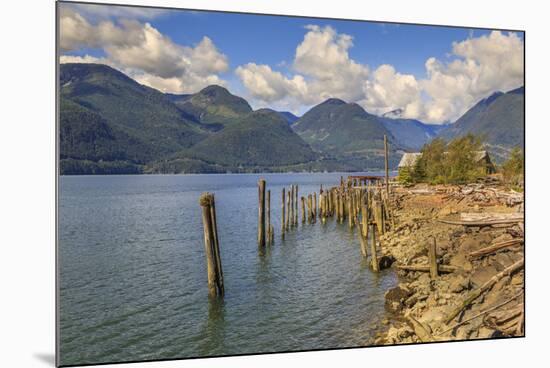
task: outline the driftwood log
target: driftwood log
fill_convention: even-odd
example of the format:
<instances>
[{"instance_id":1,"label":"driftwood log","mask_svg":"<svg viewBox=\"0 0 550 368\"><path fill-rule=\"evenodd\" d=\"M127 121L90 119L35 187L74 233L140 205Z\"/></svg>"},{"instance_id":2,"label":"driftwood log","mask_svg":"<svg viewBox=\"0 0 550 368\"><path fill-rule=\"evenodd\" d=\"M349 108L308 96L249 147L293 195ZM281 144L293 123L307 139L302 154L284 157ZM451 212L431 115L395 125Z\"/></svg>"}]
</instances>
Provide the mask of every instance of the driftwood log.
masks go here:
<instances>
[{"instance_id":1,"label":"driftwood log","mask_svg":"<svg viewBox=\"0 0 550 368\"><path fill-rule=\"evenodd\" d=\"M458 327L467 323L475 319L485 315L490 312L491 312L508 304L516 299L520 296L523 295L523 291L522 291L511 298L503 302L489 308L475 315L456 324L440 332L435 336L437 336L441 335L453 330Z\"/></svg>"},{"instance_id":2,"label":"driftwood log","mask_svg":"<svg viewBox=\"0 0 550 368\"><path fill-rule=\"evenodd\" d=\"M446 220L440 219L439 222L452 225L475 226L486 226L506 224L510 224L510 225L519 223L524 221L523 217L522 219L510 219L488 220L479 221L473 220L474 221L456 220Z\"/></svg>"},{"instance_id":3,"label":"driftwood log","mask_svg":"<svg viewBox=\"0 0 550 368\"><path fill-rule=\"evenodd\" d=\"M446 324L450 323L454 318L480 296L490 289L501 279L514 273L520 269L524 267L524 258L515 263L495 275L480 287L472 291L456 308L451 311L445 320Z\"/></svg>"},{"instance_id":4,"label":"driftwood log","mask_svg":"<svg viewBox=\"0 0 550 368\"><path fill-rule=\"evenodd\" d=\"M402 270L409 271L426 272L430 272L430 265L397 265L396 268ZM448 265L438 265L438 271L442 273L451 273L457 271L458 269L457 267Z\"/></svg>"},{"instance_id":5,"label":"driftwood log","mask_svg":"<svg viewBox=\"0 0 550 368\"><path fill-rule=\"evenodd\" d=\"M525 241L524 240L523 237L519 239L514 239L493 244L489 246L470 253L468 257L473 258L491 254L501 249L521 244Z\"/></svg>"}]
</instances>

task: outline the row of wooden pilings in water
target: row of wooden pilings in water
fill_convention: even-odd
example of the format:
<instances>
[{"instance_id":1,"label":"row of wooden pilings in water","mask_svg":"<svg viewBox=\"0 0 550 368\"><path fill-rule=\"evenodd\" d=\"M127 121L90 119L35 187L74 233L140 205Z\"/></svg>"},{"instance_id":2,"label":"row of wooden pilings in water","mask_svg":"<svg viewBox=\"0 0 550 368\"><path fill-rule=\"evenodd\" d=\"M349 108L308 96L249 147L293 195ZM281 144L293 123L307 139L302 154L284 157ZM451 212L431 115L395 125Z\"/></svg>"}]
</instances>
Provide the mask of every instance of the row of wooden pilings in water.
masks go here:
<instances>
[{"instance_id":1,"label":"row of wooden pilings in water","mask_svg":"<svg viewBox=\"0 0 550 368\"><path fill-rule=\"evenodd\" d=\"M324 225L331 217L341 224L347 223L350 229L357 228L361 253L364 258L371 258L370 264L374 272L391 265L391 261L386 257L379 257L377 250L381 249L381 244L377 239L379 235L384 233L395 226L395 219L390 204L390 192L389 185L379 185L365 179L351 179L345 180L341 177L340 185L325 189L321 186L318 194L314 192L300 197L298 185L292 185L288 188L283 188L281 192L281 218L280 236L283 241L286 234L298 227L300 219L299 212L301 212L301 225L314 224L319 220ZM207 265L208 285L210 294L224 296L223 276L218 239L214 193L203 193L200 198L204 235L204 242ZM259 247L265 247L274 244L275 232L271 219L271 191L266 189L266 182L263 178L258 181L258 226L257 241Z\"/></svg>"}]
</instances>

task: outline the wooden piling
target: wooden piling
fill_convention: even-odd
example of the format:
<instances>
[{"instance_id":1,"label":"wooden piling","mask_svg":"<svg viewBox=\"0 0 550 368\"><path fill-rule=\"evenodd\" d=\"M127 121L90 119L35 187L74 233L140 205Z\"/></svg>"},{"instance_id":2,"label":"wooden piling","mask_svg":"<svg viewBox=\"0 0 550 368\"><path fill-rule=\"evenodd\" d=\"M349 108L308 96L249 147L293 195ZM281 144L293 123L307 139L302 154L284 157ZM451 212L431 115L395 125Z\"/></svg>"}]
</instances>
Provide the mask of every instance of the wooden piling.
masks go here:
<instances>
[{"instance_id":1,"label":"wooden piling","mask_svg":"<svg viewBox=\"0 0 550 368\"><path fill-rule=\"evenodd\" d=\"M361 226L361 232L363 237L367 238L368 236L368 229L369 219L367 203L363 202L361 208L361 219L362 217Z\"/></svg>"},{"instance_id":2,"label":"wooden piling","mask_svg":"<svg viewBox=\"0 0 550 368\"><path fill-rule=\"evenodd\" d=\"M343 192L340 192L339 195L339 222L342 223L344 222L345 218L345 204L344 206L345 198Z\"/></svg>"},{"instance_id":3,"label":"wooden piling","mask_svg":"<svg viewBox=\"0 0 550 368\"><path fill-rule=\"evenodd\" d=\"M219 253L219 246L217 243L217 230L215 227L215 214L213 217L212 213L215 213L214 196L209 193L203 193L200 198L199 202L202 209L202 215L204 238L205 253L207 264L207 275L209 295L214 296L218 295L223 296L224 292L223 281L223 275L221 267L221 261Z\"/></svg>"},{"instance_id":4,"label":"wooden piling","mask_svg":"<svg viewBox=\"0 0 550 368\"><path fill-rule=\"evenodd\" d=\"M368 237L366 238L363 236L362 231L358 231L357 234L357 235L359 238L359 243L361 246L361 254L365 260L368 256L368 252L367 251L369 238Z\"/></svg>"},{"instance_id":5,"label":"wooden piling","mask_svg":"<svg viewBox=\"0 0 550 368\"><path fill-rule=\"evenodd\" d=\"M371 237L372 241L371 244L371 259L372 267L374 272L379 272L379 265L377 256L376 243L376 233L374 223L371 228Z\"/></svg>"},{"instance_id":6,"label":"wooden piling","mask_svg":"<svg viewBox=\"0 0 550 368\"><path fill-rule=\"evenodd\" d=\"M272 235L271 215L270 217L271 208L270 204L271 200L270 190L267 190L266 204L267 218L267 243L270 244L272 243L273 233Z\"/></svg>"},{"instance_id":7,"label":"wooden piling","mask_svg":"<svg viewBox=\"0 0 550 368\"><path fill-rule=\"evenodd\" d=\"M347 199L348 217L348 225L350 229L353 228L354 223L353 220L353 210L352 206L353 206L352 202L352 198L351 191L348 195Z\"/></svg>"},{"instance_id":8,"label":"wooden piling","mask_svg":"<svg viewBox=\"0 0 550 368\"><path fill-rule=\"evenodd\" d=\"M287 211L286 218L286 230L288 231L290 228L290 189L286 194L286 207Z\"/></svg>"},{"instance_id":9,"label":"wooden piling","mask_svg":"<svg viewBox=\"0 0 550 368\"><path fill-rule=\"evenodd\" d=\"M285 198L286 200L285 193L285 188L283 188L282 191L281 213L281 236L284 240L285 234Z\"/></svg>"},{"instance_id":10,"label":"wooden piling","mask_svg":"<svg viewBox=\"0 0 550 368\"><path fill-rule=\"evenodd\" d=\"M265 209L265 190L266 182L264 179L260 179L258 183L258 193L259 197L258 210L258 244L260 247L264 247L266 243L266 237L265 228L266 222Z\"/></svg>"},{"instance_id":11,"label":"wooden piling","mask_svg":"<svg viewBox=\"0 0 550 368\"><path fill-rule=\"evenodd\" d=\"M298 189L298 185L295 185L295 202L294 219L294 225L297 226L298 224Z\"/></svg>"},{"instance_id":12,"label":"wooden piling","mask_svg":"<svg viewBox=\"0 0 550 368\"><path fill-rule=\"evenodd\" d=\"M308 223L311 223L312 221L312 198L311 194L308 194L307 201L307 213Z\"/></svg>"},{"instance_id":13,"label":"wooden piling","mask_svg":"<svg viewBox=\"0 0 550 368\"><path fill-rule=\"evenodd\" d=\"M313 224L314 222L315 224L317 217L317 194L315 191L313 194L312 217Z\"/></svg>"},{"instance_id":14,"label":"wooden piling","mask_svg":"<svg viewBox=\"0 0 550 368\"><path fill-rule=\"evenodd\" d=\"M302 195L301 199L302 215L302 224L305 224L306 222L306 216L305 203L305 199Z\"/></svg>"},{"instance_id":15,"label":"wooden piling","mask_svg":"<svg viewBox=\"0 0 550 368\"><path fill-rule=\"evenodd\" d=\"M333 214L333 207L334 193L334 189L333 191L332 189L328 191L327 203L328 207L328 215L330 218Z\"/></svg>"},{"instance_id":16,"label":"wooden piling","mask_svg":"<svg viewBox=\"0 0 550 368\"><path fill-rule=\"evenodd\" d=\"M432 242L428 245L428 255L429 259L430 275L431 279L434 279L438 277L437 253L436 246L436 242L435 238L432 238Z\"/></svg>"},{"instance_id":17,"label":"wooden piling","mask_svg":"<svg viewBox=\"0 0 550 368\"><path fill-rule=\"evenodd\" d=\"M290 220L289 218L290 227L293 227L294 225L294 194L295 190L294 185L291 185L290 194L290 214L289 212Z\"/></svg>"},{"instance_id":18,"label":"wooden piling","mask_svg":"<svg viewBox=\"0 0 550 368\"><path fill-rule=\"evenodd\" d=\"M219 287L221 291L222 296L224 292L223 271L222 270L221 259L219 245L219 240L217 228L217 221L215 205L215 198L214 194L211 194L210 205L211 203L210 211L212 223L213 236L214 242L214 254L216 262L218 278Z\"/></svg>"},{"instance_id":19,"label":"wooden piling","mask_svg":"<svg viewBox=\"0 0 550 368\"><path fill-rule=\"evenodd\" d=\"M320 210L321 220L324 225L326 222L326 212L327 214L326 207L326 202L327 196L324 192L323 194L320 194Z\"/></svg>"},{"instance_id":20,"label":"wooden piling","mask_svg":"<svg viewBox=\"0 0 550 368\"><path fill-rule=\"evenodd\" d=\"M377 200L373 200L372 204L374 217L374 221L375 221L378 231L379 234L384 234L383 223L383 219L382 206L381 202Z\"/></svg>"}]
</instances>

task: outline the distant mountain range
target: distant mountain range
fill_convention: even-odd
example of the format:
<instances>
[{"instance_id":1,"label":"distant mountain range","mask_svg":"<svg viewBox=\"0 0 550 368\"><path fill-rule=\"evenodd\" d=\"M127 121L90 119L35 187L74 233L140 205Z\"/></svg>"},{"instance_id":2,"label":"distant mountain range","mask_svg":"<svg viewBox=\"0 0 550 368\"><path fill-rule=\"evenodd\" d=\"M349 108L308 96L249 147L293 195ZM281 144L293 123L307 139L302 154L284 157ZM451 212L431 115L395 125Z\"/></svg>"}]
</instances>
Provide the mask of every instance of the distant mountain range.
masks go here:
<instances>
[{"instance_id":1,"label":"distant mountain range","mask_svg":"<svg viewBox=\"0 0 550 368\"><path fill-rule=\"evenodd\" d=\"M403 146L411 150L420 150L424 144L430 141L437 136L440 132L448 127L448 124L440 125L427 124L418 120L412 119L395 118L383 117L389 115L385 114L379 119L387 130L389 130L398 142Z\"/></svg>"},{"instance_id":2,"label":"distant mountain range","mask_svg":"<svg viewBox=\"0 0 550 368\"><path fill-rule=\"evenodd\" d=\"M524 86L506 93L497 92L486 98L480 101L469 110L453 124L441 131L439 135L443 138L448 140L469 133L483 136L488 149L492 154L498 163L505 160L512 147L517 147L524 148Z\"/></svg>"},{"instance_id":3,"label":"distant mountain range","mask_svg":"<svg viewBox=\"0 0 550 368\"><path fill-rule=\"evenodd\" d=\"M336 99L329 99L312 108L300 118L289 112L267 109L253 110L246 100L219 86L209 86L194 94L166 94L140 84L122 73L108 66L99 64L62 64L60 70L60 168L62 174L162 173L295 171L358 171L383 167L383 136L387 134L390 147L390 166L395 167L403 151L416 150L439 134L448 138L470 131L487 134L493 147L505 150L518 143L518 125L523 140L523 116L515 115L519 95L523 102L523 92L517 90L482 101L450 127L429 125L416 120L398 118L399 112L381 117L367 113L361 106ZM507 132L501 133L493 125L506 125Z\"/></svg>"}]
</instances>

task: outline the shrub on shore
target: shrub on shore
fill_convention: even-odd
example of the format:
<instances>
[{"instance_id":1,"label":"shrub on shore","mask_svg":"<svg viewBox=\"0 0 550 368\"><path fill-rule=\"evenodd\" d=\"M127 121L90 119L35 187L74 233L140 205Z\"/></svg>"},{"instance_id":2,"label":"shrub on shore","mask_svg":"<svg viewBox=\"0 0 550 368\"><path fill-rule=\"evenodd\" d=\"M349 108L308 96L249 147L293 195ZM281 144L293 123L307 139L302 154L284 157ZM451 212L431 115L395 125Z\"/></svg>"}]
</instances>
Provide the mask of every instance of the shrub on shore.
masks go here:
<instances>
[{"instance_id":1,"label":"shrub on shore","mask_svg":"<svg viewBox=\"0 0 550 368\"><path fill-rule=\"evenodd\" d=\"M477 161L478 152L482 150L483 144L481 138L472 134L468 134L454 139L447 143L442 138L437 138L424 145L421 151L422 155L416 162L413 168L409 170L408 174L410 182L427 182L433 184L455 184L471 182L485 175L486 173L482 164Z\"/></svg>"},{"instance_id":2,"label":"shrub on shore","mask_svg":"<svg viewBox=\"0 0 550 368\"><path fill-rule=\"evenodd\" d=\"M523 186L524 176L524 156L522 151L519 147L515 147L511 152L509 157L507 161L503 163L502 167L501 167L504 180L510 185L514 188L520 188Z\"/></svg>"}]
</instances>

